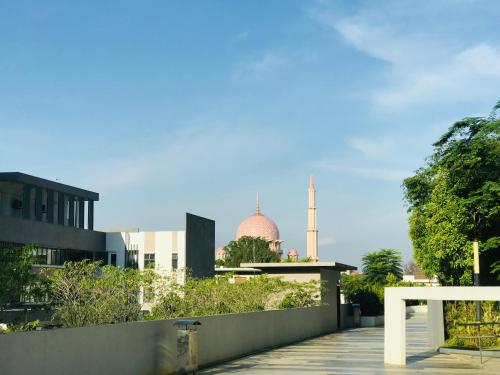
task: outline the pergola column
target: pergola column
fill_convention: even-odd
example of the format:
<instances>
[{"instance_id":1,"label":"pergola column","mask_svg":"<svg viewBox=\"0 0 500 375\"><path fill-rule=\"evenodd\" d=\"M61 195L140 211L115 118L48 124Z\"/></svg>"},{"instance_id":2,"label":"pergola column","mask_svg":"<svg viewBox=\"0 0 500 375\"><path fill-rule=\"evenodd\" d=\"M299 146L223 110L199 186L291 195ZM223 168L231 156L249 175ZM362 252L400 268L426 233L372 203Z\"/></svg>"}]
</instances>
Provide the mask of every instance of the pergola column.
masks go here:
<instances>
[{"instance_id":1,"label":"pergola column","mask_svg":"<svg viewBox=\"0 0 500 375\"><path fill-rule=\"evenodd\" d=\"M54 212L55 208L54 205L54 196L55 192L51 190L47 190L47 222L52 223L54 223L54 216L55 218Z\"/></svg>"},{"instance_id":2,"label":"pergola column","mask_svg":"<svg viewBox=\"0 0 500 375\"><path fill-rule=\"evenodd\" d=\"M83 229L84 227L85 207L85 201L80 198L78 201L78 228L79 228Z\"/></svg>"},{"instance_id":3,"label":"pergola column","mask_svg":"<svg viewBox=\"0 0 500 375\"><path fill-rule=\"evenodd\" d=\"M29 185L23 185L23 194L22 211L22 215L24 219L29 219L31 215L31 186Z\"/></svg>"},{"instance_id":4,"label":"pergola column","mask_svg":"<svg viewBox=\"0 0 500 375\"><path fill-rule=\"evenodd\" d=\"M35 190L35 217L37 221L41 221L42 219L42 199L43 195L42 188L40 187L36 187Z\"/></svg>"},{"instance_id":5,"label":"pergola column","mask_svg":"<svg viewBox=\"0 0 500 375\"><path fill-rule=\"evenodd\" d=\"M443 345L445 340L444 333L443 300L427 300L427 307L428 311L427 315L428 333L428 339L429 343L434 350L436 350Z\"/></svg>"},{"instance_id":6,"label":"pergola column","mask_svg":"<svg viewBox=\"0 0 500 375\"><path fill-rule=\"evenodd\" d=\"M89 230L93 230L94 228L94 201L90 200L88 202L88 227L87 227Z\"/></svg>"},{"instance_id":7,"label":"pergola column","mask_svg":"<svg viewBox=\"0 0 500 375\"><path fill-rule=\"evenodd\" d=\"M76 227L75 226L75 201L74 197L70 195L69 197L68 195L69 213L68 226Z\"/></svg>"},{"instance_id":8,"label":"pergola column","mask_svg":"<svg viewBox=\"0 0 500 375\"><path fill-rule=\"evenodd\" d=\"M65 223L65 197L64 193L60 192L58 194L58 224L60 225L64 225Z\"/></svg>"},{"instance_id":9,"label":"pergola column","mask_svg":"<svg viewBox=\"0 0 500 375\"><path fill-rule=\"evenodd\" d=\"M384 363L396 365L406 365L406 329L405 325L406 311L406 302L393 293L391 289L385 288L384 316L385 323L384 326Z\"/></svg>"}]
</instances>

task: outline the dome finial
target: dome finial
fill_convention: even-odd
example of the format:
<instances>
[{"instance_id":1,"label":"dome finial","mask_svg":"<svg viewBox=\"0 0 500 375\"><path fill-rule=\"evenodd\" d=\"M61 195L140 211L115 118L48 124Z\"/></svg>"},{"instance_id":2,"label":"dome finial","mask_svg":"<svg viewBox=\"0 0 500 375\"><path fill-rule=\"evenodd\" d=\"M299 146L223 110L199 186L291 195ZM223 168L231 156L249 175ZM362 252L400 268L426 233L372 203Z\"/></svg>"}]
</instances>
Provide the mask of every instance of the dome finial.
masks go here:
<instances>
[{"instance_id":1,"label":"dome finial","mask_svg":"<svg viewBox=\"0 0 500 375\"><path fill-rule=\"evenodd\" d=\"M260 215L261 214L260 209L260 205L259 194L257 191L256 202L256 215Z\"/></svg>"}]
</instances>

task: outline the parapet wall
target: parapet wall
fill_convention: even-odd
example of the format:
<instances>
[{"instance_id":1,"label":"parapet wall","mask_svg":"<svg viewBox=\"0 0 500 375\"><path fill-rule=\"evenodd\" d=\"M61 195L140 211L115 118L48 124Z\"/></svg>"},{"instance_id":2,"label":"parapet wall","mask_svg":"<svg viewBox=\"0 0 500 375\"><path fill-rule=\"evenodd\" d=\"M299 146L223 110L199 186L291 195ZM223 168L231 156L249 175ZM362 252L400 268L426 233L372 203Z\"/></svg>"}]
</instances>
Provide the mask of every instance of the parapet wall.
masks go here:
<instances>
[{"instance_id":1,"label":"parapet wall","mask_svg":"<svg viewBox=\"0 0 500 375\"><path fill-rule=\"evenodd\" d=\"M119 324L0 335L0 374L7 374L86 374L169 374L176 370L176 330L173 324L175 320L163 320L161 321L148 321ZM198 328L199 363L201 367L332 332L338 328L334 306L318 306L316 307L210 316L197 318L203 324Z\"/></svg>"}]
</instances>

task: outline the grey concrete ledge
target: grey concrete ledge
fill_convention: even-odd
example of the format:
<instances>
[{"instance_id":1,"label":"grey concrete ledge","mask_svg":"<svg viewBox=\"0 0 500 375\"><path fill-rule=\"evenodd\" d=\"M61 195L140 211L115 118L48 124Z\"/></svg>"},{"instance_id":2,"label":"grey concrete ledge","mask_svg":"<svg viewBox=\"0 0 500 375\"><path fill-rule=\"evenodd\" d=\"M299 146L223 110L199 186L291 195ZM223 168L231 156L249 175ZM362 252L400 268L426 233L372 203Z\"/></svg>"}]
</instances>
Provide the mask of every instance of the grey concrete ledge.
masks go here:
<instances>
[{"instance_id":1,"label":"grey concrete ledge","mask_svg":"<svg viewBox=\"0 0 500 375\"><path fill-rule=\"evenodd\" d=\"M461 349L449 348L445 348L441 347L443 348L439 348L439 352L445 354L455 354L462 355L475 356L479 357L481 355L480 354L479 350L471 350ZM498 350L483 350L482 352L482 356L485 357L500 358L500 351Z\"/></svg>"}]
</instances>

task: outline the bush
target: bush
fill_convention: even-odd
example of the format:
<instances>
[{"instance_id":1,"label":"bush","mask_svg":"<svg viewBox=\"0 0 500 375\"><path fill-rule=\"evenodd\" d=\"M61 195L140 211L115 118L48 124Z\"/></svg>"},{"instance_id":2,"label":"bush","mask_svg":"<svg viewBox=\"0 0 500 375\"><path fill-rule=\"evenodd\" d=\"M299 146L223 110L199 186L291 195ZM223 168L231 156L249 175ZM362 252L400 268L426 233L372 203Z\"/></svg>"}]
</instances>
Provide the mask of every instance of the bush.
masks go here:
<instances>
[{"instance_id":1,"label":"bush","mask_svg":"<svg viewBox=\"0 0 500 375\"><path fill-rule=\"evenodd\" d=\"M478 343L477 339L462 339L457 336L477 336L477 327L459 327L458 323L468 323L476 321L476 306L475 302L461 301L445 302L445 320L446 330L449 337L444 346L451 347L460 347L465 348L478 349ZM498 302L487 301L481 303L482 313L482 320L485 322L496 322L500 321L500 311ZM481 335L486 336L495 334L500 335L500 328L493 326L483 326L480 330ZM481 340L482 347L494 347L498 348L499 344L498 338L485 338Z\"/></svg>"},{"instance_id":2,"label":"bush","mask_svg":"<svg viewBox=\"0 0 500 375\"><path fill-rule=\"evenodd\" d=\"M34 320L36 321L32 321L25 323L16 325L11 323L0 326L0 334L3 334L15 332L20 332L33 331L40 327L40 321L38 320Z\"/></svg>"},{"instance_id":3,"label":"bush","mask_svg":"<svg viewBox=\"0 0 500 375\"><path fill-rule=\"evenodd\" d=\"M372 284L368 284L364 275L342 275L341 282L341 287L347 302L360 304L361 313L365 316L374 316L383 314L384 292L384 288L382 285Z\"/></svg>"},{"instance_id":4,"label":"bush","mask_svg":"<svg viewBox=\"0 0 500 375\"><path fill-rule=\"evenodd\" d=\"M36 275L32 272L32 267L36 260L33 254L33 246L26 246L24 247L16 247L1 249L0 254L0 310L20 306L26 301L32 300L36 301L41 297L43 293L40 287Z\"/></svg>"},{"instance_id":5,"label":"bush","mask_svg":"<svg viewBox=\"0 0 500 375\"><path fill-rule=\"evenodd\" d=\"M199 279L187 277L185 285L179 285L173 280L167 280L157 294L157 301L147 318L152 319L167 319L180 317L201 316L258 311L281 308L305 307L319 304L319 286L318 282L302 283L285 282L279 279L263 275L252 277L243 282L237 283L233 282L232 274L213 278Z\"/></svg>"},{"instance_id":6,"label":"bush","mask_svg":"<svg viewBox=\"0 0 500 375\"><path fill-rule=\"evenodd\" d=\"M93 262L85 260L80 262L66 262L64 268L53 271L47 269L43 274L48 281L51 300L56 307L53 319L65 327L75 327L87 325L117 323L138 320L141 312L139 297L141 290L150 288L154 278L154 272L146 272L142 273L133 269L117 267L109 265L101 267L100 262Z\"/></svg>"}]
</instances>

